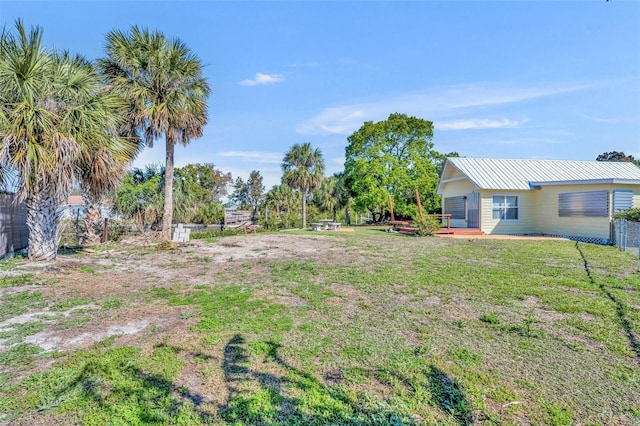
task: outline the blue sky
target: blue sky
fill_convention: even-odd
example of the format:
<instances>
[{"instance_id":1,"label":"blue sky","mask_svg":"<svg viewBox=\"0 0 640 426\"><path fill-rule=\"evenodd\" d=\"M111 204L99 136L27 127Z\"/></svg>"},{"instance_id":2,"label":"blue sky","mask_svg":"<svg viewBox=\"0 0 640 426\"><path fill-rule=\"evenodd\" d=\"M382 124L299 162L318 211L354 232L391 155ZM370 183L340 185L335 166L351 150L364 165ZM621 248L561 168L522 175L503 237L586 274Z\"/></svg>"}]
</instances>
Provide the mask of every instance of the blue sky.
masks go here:
<instances>
[{"instance_id":1,"label":"blue sky","mask_svg":"<svg viewBox=\"0 0 640 426\"><path fill-rule=\"evenodd\" d=\"M434 148L441 152L456 151L467 157L490 157L592 160L601 152L617 150L640 157L640 2L619 0L565 1L354 1L60 1L0 0L0 24L10 28L16 18L44 28L45 44L97 59L103 54L104 35L111 29L127 29L134 23L184 40L206 65L206 74L213 90L209 103L209 121L203 137L176 149L176 165L211 161L221 170L246 179L252 169L261 170L267 189L280 181L283 154L295 143L309 142L323 152L328 174L342 170L347 137L367 120L378 121L397 111L435 122ZM163 142L142 153L134 165L164 161Z\"/></svg>"}]
</instances>

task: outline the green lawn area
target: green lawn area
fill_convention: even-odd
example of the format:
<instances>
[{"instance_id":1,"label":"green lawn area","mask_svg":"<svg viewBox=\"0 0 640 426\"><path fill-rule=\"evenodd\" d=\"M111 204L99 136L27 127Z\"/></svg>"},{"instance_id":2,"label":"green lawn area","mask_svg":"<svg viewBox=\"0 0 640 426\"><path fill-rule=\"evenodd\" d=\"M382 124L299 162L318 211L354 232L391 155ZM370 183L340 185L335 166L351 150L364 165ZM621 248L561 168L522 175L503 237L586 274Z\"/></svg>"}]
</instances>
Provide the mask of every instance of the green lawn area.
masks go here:
<instances>
[{"instance_id":1,"label":"green lawn area","mask_svg":"<svg viewBox=\"0 0 640 426\"><path fill-rule=\"evenodd\" d=\"M362 228L353 233L299 232L202 240L170 252L142 246L110 245L95 251L60 255L54 268L41 269L19 259L3 263L0 275L0 424L164 425L233 424L289 425L486 424L507 425L640 424L640 261L611 247L556 240L513 240L417 238ZM32 338L48 331L69 339L99 330L102 323L135 321L143 325L137 333L122 332L78 348L59 343L43 347ZM273 239L243 257L228 254L233 247L249 247L265 238ZM11 319L32 314L31 320L11 323Z\"/></svg>"}]
</instances>

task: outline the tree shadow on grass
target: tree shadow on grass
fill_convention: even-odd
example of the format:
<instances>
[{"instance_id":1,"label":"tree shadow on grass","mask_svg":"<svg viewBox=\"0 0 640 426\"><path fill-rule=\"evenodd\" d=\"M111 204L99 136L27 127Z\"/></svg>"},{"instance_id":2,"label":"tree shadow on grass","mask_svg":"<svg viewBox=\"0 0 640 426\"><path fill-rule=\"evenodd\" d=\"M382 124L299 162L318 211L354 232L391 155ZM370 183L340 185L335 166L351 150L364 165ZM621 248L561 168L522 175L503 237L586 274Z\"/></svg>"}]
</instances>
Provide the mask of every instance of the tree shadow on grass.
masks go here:
<instances>
[{"instance_id":1,"label":"tree shadow on grass","mask_svg":"<svg viewBox=\"0 0 640 426\"><path fill-rule=\"evenodd\" d=\"M590 283L598 286L600 292L612 302L613 302L616 308L616 314L629 343L629 347L635 355L637 361L640 365L640 343L633 330L631 323L627 317L626 311L628 309L625 304L616 297L602 282L597 283L591 272L591 269L586 258L578 243L576 241L575 246L580 255L584 265L585 272Z\"/></svg>"},{"instance_id":2,"label":"tree shadow on grass","mask_svg":"<svg viewBox=\"0 0 640 426\"><path fill-rule=\"evenodd\" d=\"M232 424L271 425L280 424L299 425L413 425L424 420L409 409L393 409L386 401L344 386L341 370L328 379L335 384L330 385L312 375L288 364L278 355L282 345L272 342L255 342L251 353L258 353L264 357L258 367L249 368L250 360L245 339L240 335L235 335L225 345L221 367L228 394L227 403L217 404L186 386L179 386L162 374L149 372L138 360L140 355L136 349L127 347L112 347L94 354L75 368L63 367L47 374L33 385L47 388L38 404L38 410L43 411L63 405L66 412L77 412L82 422L98 424L112 422L126 424L219 424L223 422ZM468 425L474 423L470 406L459 386L441 370L429 364L422 373L408 377L389 369L375 369L365 370L368 376L382 384L394 382L394 391L399 391L418 404L423 402L432 407L435 418L449 424ZM215 362L212 356L160 343L155 348L207 363ZM156 368L164 368L162 356L156 360Z\"/></svg>"},{"instance_id":3,"label":"tree shadow on grass","mask_svg":"<svg viewBox=\"0 0 640 426\"><path fill-rule=\"evenodd\" d=\"M110 360L111 355L108 350L100 359L89 361L75 374L75 378L46 399L38 410L43 411L66 403L77 408L71 410L77 411L81 418L89 418L89 423L96 424L104 423L133 424L212 424L216 418L213 413L202 409L205 397L173 382L162 375L149 373L136 365L134 360L126 356L117 361ZM170 347L175 351L182 352L182 348ZM198 356L198 352L188 354ZM156 348L166 346L159 344Z\"/></svg>"},{"instance_id":4,"label":"tree shadow on grass","mask_svg":"<svg viewBox=\"0 0 640 426\"><path fill-rule=\"evenodd\" d=\"M268 371L281 370L282 374L257 371L248 367L249 358L244 337L236 334L225 346L222 369L229 396L226 404L219 405L219 412L225 421L264 425L275 424L323 425L330 424L353 425L409 425L419 423L420 418L391 409L387 403L350 392L343 386L329 386L317 378L286 363L278 354L281 345L267 341L261 349L264 356L263 363ZM424 377L411 379L393 371L370 370L371 377L392 377L410 392L418 392L417 387L424 386L432 396L431 404L457 425L473 425L473 416L468 402L457 384L442 371L431 365ZM341 382L341 374L335 374L331 381ZM386 380L380 379L381 384Z\"/></svg>"}]
</instances>

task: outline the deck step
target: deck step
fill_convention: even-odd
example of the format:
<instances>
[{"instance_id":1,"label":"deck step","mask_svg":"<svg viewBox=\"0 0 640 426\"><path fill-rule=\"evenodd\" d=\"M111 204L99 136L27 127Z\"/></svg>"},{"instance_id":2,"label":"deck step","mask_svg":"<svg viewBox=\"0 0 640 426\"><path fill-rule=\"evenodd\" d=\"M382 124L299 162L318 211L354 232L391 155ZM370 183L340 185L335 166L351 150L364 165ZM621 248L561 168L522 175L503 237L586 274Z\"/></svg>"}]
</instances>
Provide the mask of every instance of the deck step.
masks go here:
<instances>
[{"instance_id":1,"label":"deck step","mask_svg":"<svg viewBox=\"0 0 640 426\"><path fill-rule=\"evenodd\" d=\"M409 234L414 235L418 233L418 228L410 227L399 227L395 229L397 230L397 232L404 234Z\"/></svg>"},{"instance_id":2,"label":"deck step","mask_svg":"<svg viewBox=\"0 0 640 426\"><path fill-rule=\"evenodd\" d=\"M484 235L484 232L477 228L442 228L435 231L435 234L444 235Z\"/></svg>"}]
</instances>

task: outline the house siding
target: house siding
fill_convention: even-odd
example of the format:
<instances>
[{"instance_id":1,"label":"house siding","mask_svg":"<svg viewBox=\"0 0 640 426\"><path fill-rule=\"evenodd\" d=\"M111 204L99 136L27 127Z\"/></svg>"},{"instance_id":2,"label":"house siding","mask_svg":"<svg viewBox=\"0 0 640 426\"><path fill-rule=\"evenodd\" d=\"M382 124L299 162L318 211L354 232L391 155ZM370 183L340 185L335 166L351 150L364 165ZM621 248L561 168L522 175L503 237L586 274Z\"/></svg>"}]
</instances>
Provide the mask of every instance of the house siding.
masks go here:
<instances>
[{"instance_id":1,"label":"house siding","mask_svg":"<svg viewBox=\"0 0 640 426\"><path fill-rule=\"evenodd\" d=\"M541 190L533 191L536 195L538 206L536 213L535 226L542 234L567 236L572 237L582 237L607 240L610 238L610 222L612 217L613 203L613 190L632 190L634 194L634 207L640 205L640 188L636 185L618 185L604 184L602 185L555 185L543 186ZM559 193L593 191L606 190L609 195L609 217L559 217Z\"/></svg>"},{"instance_id":2,"label":"house siding","mask_svg":"<svg viewBox=\"0 0 640 426\"><path fill-rule=\"evenodd\" d=\"M460 196L466 196L470 193L476 190L475 186L472 182L467 179L446 183L446 192L443 193L443 201L446 198ZM467 221L463 219L451 219L451 227L467 227ZM446 207L446 203L443 202L443 209L443 213L447 214Z\"/></svg>"},{"instance_id":3,"label":"house siding","mask_svg":"<svg viewBox=\"0 0 640 426\"><path fill-rule=\"evenodd\" d=\"M529 234L536 233L535 222L536 201L532 191L483 190L480 193L480 227L483 232L489 234ZM494 195L519 196L519 220L494 220L492 217L492 200Z\"/></svg>"}]
</instances>

